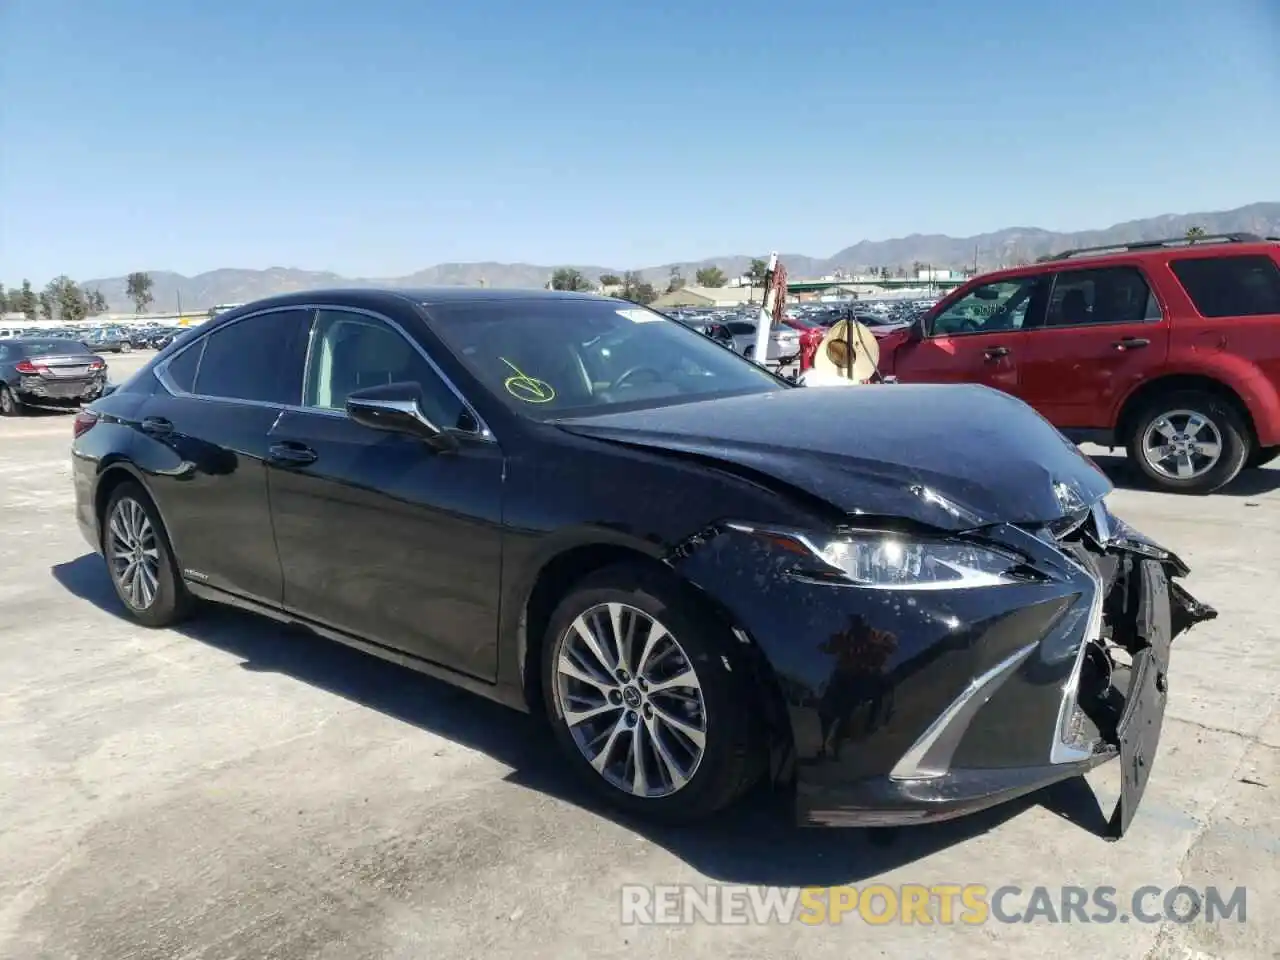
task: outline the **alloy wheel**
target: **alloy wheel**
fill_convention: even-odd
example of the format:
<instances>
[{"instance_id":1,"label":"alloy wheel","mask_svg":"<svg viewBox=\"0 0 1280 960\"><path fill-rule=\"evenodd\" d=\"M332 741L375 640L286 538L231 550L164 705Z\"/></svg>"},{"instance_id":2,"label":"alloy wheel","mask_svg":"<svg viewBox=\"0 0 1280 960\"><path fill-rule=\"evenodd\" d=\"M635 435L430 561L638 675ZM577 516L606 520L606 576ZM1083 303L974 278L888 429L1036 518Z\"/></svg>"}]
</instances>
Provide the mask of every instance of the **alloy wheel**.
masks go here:
<instances>
[{"instance_id":1,"label":"alloy wheel","mask_svg":"<svg viewBox=\"0 0 1280 960\"><path fill-rule=\"evenodd\" d=\"M657 798L674 794L690 782L701 763L706 747L706 707L700 682L688 655L665 626L639 608L612 601L589 608L573 621L561 639L555 666L555 695L566 726L583 757L612 786L639 798Z\"/></svg>"},{"instance_id":2,"label":"alloy wheel","mask_svg":"<svg viewBox=\"0 0 1280 960\"><path fill-rule=\"evenodd\" d=\"M154 604L159 590L160 556L156 532L142 505L131 497L124 497L116 502L108 522L107 557L111 574L122 596L131 607L144 612Z\"/></svg>"},{"instance_id":3,"label":"alloy wheel","mask_svg":"<svg viewBox=\"0 0 1280 960\"><path fill-rule=\"evenodd\" d=\"M1179 409L1167 412L1153 420L1145 430L1142 440L1142 454L1154 472L1169 479L1183 481L1194 479L1204 475L1216 465L1222 456L1223 440L1218 428L1211 419L1195 411Z\"/></svg>"},{"instance_id":4,"label":"alloy wheel","mask_svg":"<svg viewBox=\"0 0 1280 960\"><path fill-rule=\"evenodd\" d=\"M0 386L0 415L10 416L16 411L16 403L11 392L7 388Z\"/></svg>"}]
</instances>

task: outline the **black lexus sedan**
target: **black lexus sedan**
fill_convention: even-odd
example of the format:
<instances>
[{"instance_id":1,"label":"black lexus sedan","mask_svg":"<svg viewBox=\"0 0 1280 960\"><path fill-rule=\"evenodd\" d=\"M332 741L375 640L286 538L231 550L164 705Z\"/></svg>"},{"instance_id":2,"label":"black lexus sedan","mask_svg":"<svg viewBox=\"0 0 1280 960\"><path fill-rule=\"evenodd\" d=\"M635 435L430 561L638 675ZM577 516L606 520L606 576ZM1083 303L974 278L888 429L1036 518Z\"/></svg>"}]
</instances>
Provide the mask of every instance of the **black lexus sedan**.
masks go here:
<instances>
[{"instance_id":1,"label":"black lexus sedan","mask_svg":"<svg viewBox=\"0 0 1280 960\"><path fill-rule=\"evenodd\" d=\"M1214 612L1176 584L1186 566L1108 512L1105 475L1021 401L980 386L796 387L651 310L613 299L558 292L448 289L296 293L244 306L207 322L77 417L73 445L77 522L103 556L124 609L139 623L160 628L190 613L195 599L232 603L418 669L522 710L545 712L569 764L624 811L667 821L691 821L727 806L763 776L792 791L802 824L889 825L949 818L1011 799L1121 756L1123 787L1112 828L1123 833L1146 786L1165 710L1171 640Z\"/></svg>"},{"instance_id":2,"label":"black lexus sedan","mask_svg":"<svg viewBox=\"0 0 1280 960\"><path fill-rule=\"evenodd\" d=\"M12 417L23 414L28 405L63 407L74 406L97 399L102 393L106 383L106 362L81 343L58 337L24 337L0 341L0 416Z\"/></svg>"}]
</instances>

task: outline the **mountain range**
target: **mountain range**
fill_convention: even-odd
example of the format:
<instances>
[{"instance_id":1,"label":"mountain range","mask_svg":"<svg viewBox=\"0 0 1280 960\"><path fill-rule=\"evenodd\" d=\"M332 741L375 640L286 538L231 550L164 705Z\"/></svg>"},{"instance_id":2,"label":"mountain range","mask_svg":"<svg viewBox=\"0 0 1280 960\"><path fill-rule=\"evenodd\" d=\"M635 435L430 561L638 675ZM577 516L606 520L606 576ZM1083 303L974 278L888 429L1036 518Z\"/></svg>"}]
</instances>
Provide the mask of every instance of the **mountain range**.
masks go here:
<instances>
[{"instance_id":1,"label":"mountain range","mask_svg":"<svg viewBox=\"0 0 1280 960\"><path fill-rule=\"evenodd\" d=\"M1063 234L1034 227L1014 227L970 237L916 234L883 241L861 241L826 258L794 254L780 254L792 278L821 277L839 270L854 273L876 267L908 267L917 262L940 268L973 267L991 269L1070 248L1107 245L1183 236L1193 225L1210 234L1241 232L1280 237L1280 202L1261 202L1227 211L1166 215L1121 223L1103 229ZM360 286L421 287L448 285L541 288L559 265L577 269L595 283L601 275L622 274L627 268L580 264L543 265L487 262L479 263L444 263L396 278L349 278L334 273L279 267L262 270L223 268L189 277L167 271L151 270L154 312L204 309L217 304L246 302L280 293L309 289ZM716 265L729 277L744 274L755 255L738 254L649 267L637 271L656 285L665 285L674 267L692 284L697 269ZM84 289L101 291L113 313L132 311L124 276L85 281Z\"/></svg>"}]
</instances>

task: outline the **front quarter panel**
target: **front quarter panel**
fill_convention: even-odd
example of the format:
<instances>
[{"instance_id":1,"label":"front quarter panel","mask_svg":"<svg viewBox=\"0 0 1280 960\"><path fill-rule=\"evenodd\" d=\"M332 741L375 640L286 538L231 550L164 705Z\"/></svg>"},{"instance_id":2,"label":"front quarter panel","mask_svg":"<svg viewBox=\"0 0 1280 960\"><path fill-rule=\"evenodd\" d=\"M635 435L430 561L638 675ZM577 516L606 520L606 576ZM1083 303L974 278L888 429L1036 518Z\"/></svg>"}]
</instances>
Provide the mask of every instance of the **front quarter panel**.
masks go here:
<instances>
[{"instance_id":1,"label":"front quarter panel","mask_svg":"<svg viewBox=\"0 0 1280 960\"><path fill-rule=\"evenodd\" d=\"M505 478L500 671L506 681L518 684L525 668L519 625L539 575L553 560L576 548L610 546L631 550L659 562L669 562L685 543L722 517L735 516L782 524L835 523L837 513L821 517L774 488L758 485L700 462L570 435L549 426L535 429L534 442L509 451Z\"/></svg>"},{"instance_id":2,"label":"front quarter panel","mask_svg":"<svg viewBox=\"0 0 1280 960\"><path fill-rule=\"evenodd\" d=\"M837 775L842 781L884 776L938 716L972 680L1052 629L1079 600L1087 588L1078 573L1057 565L1061 579L1044 583L960 590L882 590L809 582L794 576L798 555L770 539L728 528L720 530L678 563L678 571L709 595L719 598L736 624L759 650L774 676L788 714L796 761L813 776ZM1033 718L1051 726L1058 693L1074 665L1070 657L1051 663L1033 657L1019 673L1028 690L1022 705L1045 715ZM1024 761L1025 744L1017 739L994 744L986 762L992 766L1011 766ZM1048 738L1037 747L1047 754Z\"/></svg>"}]
</instances>

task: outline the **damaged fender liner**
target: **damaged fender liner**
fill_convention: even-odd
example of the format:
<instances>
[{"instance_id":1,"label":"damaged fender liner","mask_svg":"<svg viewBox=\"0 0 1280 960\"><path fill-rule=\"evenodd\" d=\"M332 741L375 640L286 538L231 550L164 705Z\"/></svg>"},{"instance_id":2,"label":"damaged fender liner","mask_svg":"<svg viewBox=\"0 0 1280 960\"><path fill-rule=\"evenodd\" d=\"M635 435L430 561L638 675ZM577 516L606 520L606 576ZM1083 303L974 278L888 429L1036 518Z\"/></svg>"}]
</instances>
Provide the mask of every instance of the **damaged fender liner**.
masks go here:
<instances>
[{"instance_id":1,"label":"damaged fender liner","mask_svg":"<svg viewBox=\"0 0 1280 960\"><path fill-rule=\"evenodd\" d=\"M1158 746L1168 698L1168 671L1173 637L1195 623L1213 619L1217 615L1215 610L1194 600L1167 576L1163 562L1144 557L1140 562L1136 618L1136 649L1131 650L1133 657L1125 707L1117 728L1121 775L1120 797L1108 823L1108 839L1119 839L1127 830L1137 810L1149 780Z\"/></svg>"}]
</instances>

